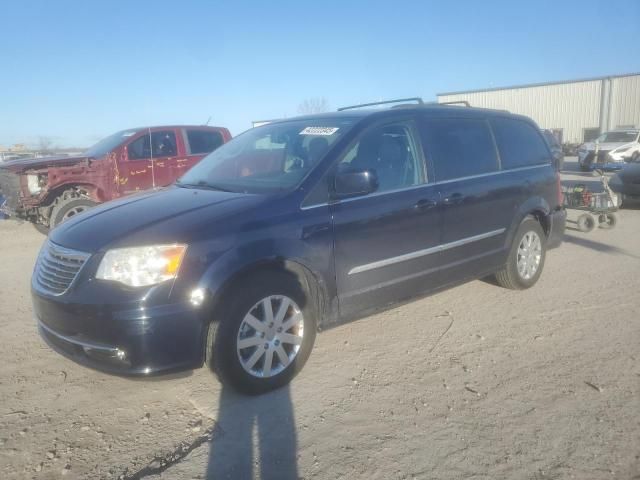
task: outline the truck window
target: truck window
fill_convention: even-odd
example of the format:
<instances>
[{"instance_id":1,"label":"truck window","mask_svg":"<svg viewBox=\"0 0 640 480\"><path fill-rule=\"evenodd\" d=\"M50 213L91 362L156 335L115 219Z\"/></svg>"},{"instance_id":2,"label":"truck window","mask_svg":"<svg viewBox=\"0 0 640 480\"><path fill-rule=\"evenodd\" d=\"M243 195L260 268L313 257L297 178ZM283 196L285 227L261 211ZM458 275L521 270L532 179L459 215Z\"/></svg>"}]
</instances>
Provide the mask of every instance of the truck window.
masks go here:
<instances>
[{"instance_id":1,"label":"truck window","mask_svg":"<svg viewBox=\"0 0 640 480\"><path fill-rule=\"evenodd\" d=\"M422 119L422 130L426 157L432 159L436 181L443 181L496 172L498 168L498 160L488 124L483 119L446 118L448 119Z\"/></svg>"},{"instance_id":2,"label":"truck window","mask_svg":"<svg viewBox=\"0 0 640 480\"><path fill-rule=\"evenodd\" d=\"M189 154L205 154L213 151L224 143L223 138L221 133L216 131L200 130L186 130L189 148Z\"/></svg>"},{"instance_id":3,"label":"truck window","mask_svg":"<svg viewBox=\"0 0 640 480\"><path fill-rule=\"evenodd\" d=\"M150 134L145 134L129 144L127 148L128 156L129 160L137 160L164 157L175 156L177 153L175 133L172 131L157 131Z\"/></svg>"},{"instance_id":4,"label":"truck window","mask_svg":"<svg viewBox=\"0 0 640 480\"><path fill-rule=\"evenodd\" d=\"M517 119L499 118L493 118L491 122L500 154L503 169L510 169L544 164L550 162L550 154L547 146L538 130L528 123Z\"/></svg>"}]
</instances>

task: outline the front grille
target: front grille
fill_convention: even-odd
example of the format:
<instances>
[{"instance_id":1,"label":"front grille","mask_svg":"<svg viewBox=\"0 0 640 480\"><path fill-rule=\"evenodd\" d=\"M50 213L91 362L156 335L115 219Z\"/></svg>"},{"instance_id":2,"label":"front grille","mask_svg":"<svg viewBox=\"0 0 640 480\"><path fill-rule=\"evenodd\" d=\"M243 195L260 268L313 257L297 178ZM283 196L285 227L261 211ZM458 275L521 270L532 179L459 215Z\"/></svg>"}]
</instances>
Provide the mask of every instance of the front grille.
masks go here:
<instances>
[{"instance_id":1,"label":"front grille","mask_svg":"<svg viewBox=\"0 0 640 480\"><path fill-rule=\"evenodd\" d=\"M5 168L0 168L0 192L6 201L6 205L10 210L15 211L19 207L20 201L20 179L19 175Z\"/></svg>"},{"instance_id":2,"label":"front grille","mask_svg":"<svg viewBox=\"0 0 640 480\"><path fill-rule=\"evenodd\" d=\"M38 258L34 274L37 285L47 293L55 295L61 295L69 288L77 276L86 261L90 255L87 253L64 248L48 241L43 247Z\"/></svg>"}]
</instances>

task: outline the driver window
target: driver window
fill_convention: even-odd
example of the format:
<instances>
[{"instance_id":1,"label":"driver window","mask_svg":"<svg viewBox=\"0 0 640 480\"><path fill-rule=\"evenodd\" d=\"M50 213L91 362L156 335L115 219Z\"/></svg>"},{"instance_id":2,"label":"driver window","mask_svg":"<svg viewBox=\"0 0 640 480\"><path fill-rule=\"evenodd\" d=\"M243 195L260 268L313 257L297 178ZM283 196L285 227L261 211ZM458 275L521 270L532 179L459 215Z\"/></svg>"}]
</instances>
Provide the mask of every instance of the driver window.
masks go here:
<instances>
[{"instance_id":1,"label":"driver window","mask_svg":"<svg viewBox=\"0 0 640 480\"><path fill-rule=\"evenodd\" d=\"M152 132L151 135L147 134L143 135L129 144L127 150L129 160L138 160L162 157L168 157L177 155L175 132L171 131L160 131L156 132Z\"/></svg>"},{"instance_id":2,"label":"driver window","mask_svg":"<svg viewBox=\"0 0 640 480\"><path fill-rule=\"evenodd\" d=\"M407 124L393 124L377 127L366 132L354 146L346 154L338 166L339 171L372 169L378 177L379 187L378 191L390 191L410 187L424 182L424 173L411 129Z\"/></svg>"}]
</instances>

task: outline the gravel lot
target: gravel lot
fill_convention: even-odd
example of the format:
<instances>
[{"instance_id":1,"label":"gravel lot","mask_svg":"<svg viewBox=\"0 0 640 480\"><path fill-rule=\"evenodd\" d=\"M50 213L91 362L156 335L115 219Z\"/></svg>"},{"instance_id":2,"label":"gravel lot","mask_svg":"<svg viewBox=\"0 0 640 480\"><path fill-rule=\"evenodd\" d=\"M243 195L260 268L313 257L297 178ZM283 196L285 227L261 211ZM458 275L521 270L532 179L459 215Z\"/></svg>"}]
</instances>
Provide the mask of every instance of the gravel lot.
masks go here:
<instances>
[{"instance_id":1,"label":"gravel lot","mask_svg":"<svg viewBox=\"0 0 640 480\"><path fill-rule=\"evenodd\" d=\"M39 338L32 316L28 283L37 251L44 238L30 225L0 220L0 470L0 479L140 478L153 479L253 478L485 479L640 479L640 209L620 211L618 228L584 234L569 230L564 246L549 253L543 276L535 288L515 293L480 280L320 334L307 366L289 388L251 399L223 389L206 368L167 378L136 380L110 376L76 365L51 351Z\"/></svg>"}]
</instances>

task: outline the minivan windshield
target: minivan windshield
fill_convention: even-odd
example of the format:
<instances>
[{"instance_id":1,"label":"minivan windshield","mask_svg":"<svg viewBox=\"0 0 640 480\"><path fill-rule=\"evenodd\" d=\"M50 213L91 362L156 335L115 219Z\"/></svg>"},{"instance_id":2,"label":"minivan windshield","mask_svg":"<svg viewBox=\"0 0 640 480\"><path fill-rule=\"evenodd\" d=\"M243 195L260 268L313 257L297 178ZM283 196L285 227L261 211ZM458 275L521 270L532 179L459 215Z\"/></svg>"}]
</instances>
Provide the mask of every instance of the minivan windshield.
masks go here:
<instances>
[{"instance_id":1,"label":"minivan windshield","mask_svg":"<svg viewBox=\"0 0 640 480\"><path fill-rule=\"evenodd\" d=\"M139 130L124 130L113 134L101 140L86 151L84 155L88 157L101 157L122 143L130 137L136 134Z\"/></svg>"},{"instance_id":2,"label":"minivan windshield","mask_svg":"<svg viewBox=\"0 0 640 480\"><path fill-rule=\"evenodd\" d=\"M351 128L354 122L354 118L317 118L319 119L285 121L257 127L240 135L211 153L193 167L177 181L177 185L185 187L207 188L234 192L255 193L267 193L290 190L296 187L303 179L320 161L333 144Z\"/></svg>"},{"instance_id":3,"label":"minivan windshield","mask_svg":"<svg viewBox=\"0 0 640 480\"><path fill-rule=\"evenodd\" d=\"M605 133L598 138L598 142L603 143L619 143L623 142L627 143L636 141L637 135L638 137L638 132L628 131L614 131Z\"/></svg>"}]
</instances>

